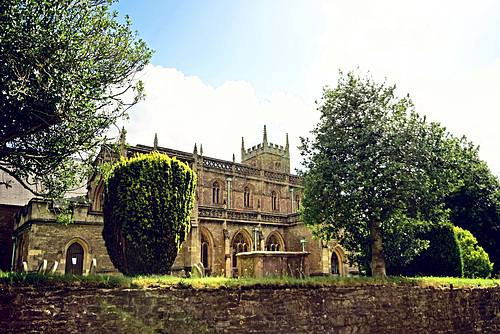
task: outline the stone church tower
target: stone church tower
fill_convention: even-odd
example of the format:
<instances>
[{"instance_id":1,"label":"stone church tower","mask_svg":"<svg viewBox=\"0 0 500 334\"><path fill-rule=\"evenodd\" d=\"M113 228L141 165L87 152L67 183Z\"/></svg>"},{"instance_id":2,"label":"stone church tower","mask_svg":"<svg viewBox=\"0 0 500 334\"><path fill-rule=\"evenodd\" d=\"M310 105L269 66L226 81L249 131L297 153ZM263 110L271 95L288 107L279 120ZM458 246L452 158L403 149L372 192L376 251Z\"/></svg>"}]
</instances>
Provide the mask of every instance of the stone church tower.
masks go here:
<instances>
[{"instance_id":1,"label":"stone church tower","mask_svg":"<svg viewBox=\"0 0 500 334\"><path fill-rule=\"evenodd\" d=\"M266 126L264 125L263 143L246 150L244 144L244 140L242 137L241 158L242 164L248 165L257 168L275 171L290 174L290 157L288 135L286 137L286 146L284 147L272 143L268 143Z\"/></svg>"}]
</instances>

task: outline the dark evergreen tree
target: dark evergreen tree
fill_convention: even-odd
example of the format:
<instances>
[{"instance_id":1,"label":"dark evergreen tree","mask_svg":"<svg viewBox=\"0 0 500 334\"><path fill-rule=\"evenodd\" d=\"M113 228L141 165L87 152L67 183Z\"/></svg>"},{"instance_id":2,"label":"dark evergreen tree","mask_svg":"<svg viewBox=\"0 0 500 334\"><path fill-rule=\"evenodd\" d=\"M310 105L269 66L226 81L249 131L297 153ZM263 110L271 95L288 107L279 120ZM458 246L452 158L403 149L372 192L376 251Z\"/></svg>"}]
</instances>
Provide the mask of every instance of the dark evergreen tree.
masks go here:
<instances>
[{"instance_id":1,"label":"dark evergreen tree","mask_svg":"<svg viewBox=\"0 0 500 334\"><path fill-rule=\"evenodd\" d=\"M399 267L397 271L390 271L390 275L421 276L438 276L463 277L463 260L460 245L454 227L451 223L430 224L421 227L420 232L415 235L421 240L429 240L428 248L420 252L408 265L403 268Z\"/></svg>"}]
</instances>

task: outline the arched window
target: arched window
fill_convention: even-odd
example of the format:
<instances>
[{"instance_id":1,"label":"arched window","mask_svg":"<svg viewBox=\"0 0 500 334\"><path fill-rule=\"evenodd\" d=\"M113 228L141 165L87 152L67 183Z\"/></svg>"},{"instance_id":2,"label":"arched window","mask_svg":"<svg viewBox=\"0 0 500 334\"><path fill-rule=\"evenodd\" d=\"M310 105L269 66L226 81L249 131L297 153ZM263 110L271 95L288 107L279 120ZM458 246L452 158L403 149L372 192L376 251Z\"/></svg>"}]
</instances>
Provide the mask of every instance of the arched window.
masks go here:
<instances>
[{"instance_id":1,"label":"arched window","mask_svg":"<svg viewBox=\"0 0 500 334\"><path fill-rule=\"evenodd\" d=\"M271 200L271 206L272 210L278 210L278 195L277 191L274 190L272 193Z\"/></svg>"},{"instance_id":2,"label":"arched window","mask_svg":"<svg viewBox=\"0 0 500 334\"><path fill-rule=\"evenodd\" d=\"M250 207L250 189L248 186L244 188L244 207Z\"/></svg>"},{"instance_id":3,"label":"arched window","mask_svg":"<svg viewBox=\"0 0 500 334\"><path fill-rule=\"evenodd\" d=\"M279 251L281 250L281 246L279 241L278 238L275 233L272 233L268 238L266 242L266 251Z\"/></svg>"},{"instance_id":4,"label":"arched window","mask_svg":"<svg viewBox=\"0 0 500 334\"><path fill-rule=\"evenodd\" d=\"M206 237L204 233L201 233L201 261L204 267L205 268L209 268L209 242Z\"/></svg>"},{"instance_id":5,"label":"arched window","mask_svg":"<svg viewBox=\"0 0 500 334\"><path fill-rule=\"evenodd\" d=\"M338 256L335 251L332 253L331 262L331 274L334 275L340 275L339 260Z\"/></svg>"},{"instance_id":6,"label":"arched window","mask_svg":"<svg viewBox=\"0 0 500 334\"><path fill-rule=\"evenodd\" d=\"M66 274L81 275L83 274L83 269L84 251L82 246L79 243L75 242L71 244L67 250L65 272Z\"/></svg>"},{"instance_id":7,"label":"arched window","mask_svg":"<svg viewBox=\"0 0 500 334\"><path fill-rule=\"evenodd\" d=\"M236 254L243 252L247 252L251 246L249 241L242 232L239 232L234 238L232 244L232 250L233 254L232 258L233 262L233 272L237 273L237 259Z\"/></svg>"},{"instance_id":8,"label":"arched window","mask_svg":"<svg viewBox=\"0 0 500 334\"><path fill-rule=\"evenodd\" d=\"M213 185L213 190L212 203L214 204L218 204L220 203L219 199L220 193L220 186L218 182L214 182Z\"/></svg>"}]
</instances>

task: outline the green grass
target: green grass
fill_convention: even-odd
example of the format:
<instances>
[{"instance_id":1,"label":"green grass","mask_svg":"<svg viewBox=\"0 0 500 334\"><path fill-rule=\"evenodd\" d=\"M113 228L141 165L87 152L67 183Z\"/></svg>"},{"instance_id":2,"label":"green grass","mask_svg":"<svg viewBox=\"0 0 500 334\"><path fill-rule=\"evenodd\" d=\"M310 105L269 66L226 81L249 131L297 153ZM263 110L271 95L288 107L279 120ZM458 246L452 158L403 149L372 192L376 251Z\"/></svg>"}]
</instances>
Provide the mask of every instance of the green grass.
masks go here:
<instances>
[{"instance_id":1,"label":"green grass","mask_svg":"<svg viewBox=\"0 0 500 334\"><path fill-rule=\"evenodd\" d=\"M108 288L133 287L132 278L124 276L89 275L88 276L74 275L45 275L33 273L34 274L23 274L15 272L4 272L0 271L0 286L4 285L11 286L63 286L78 287L83 286L101 288Z\"/></svg>"},{"instance_id":2,"label":"green grass","mask_svg":"<svg viewBox=\"0 0 500 334\"><path fill-rule=\"evenodd\" d=\"M488 287L500 286L500 279L472 279L445 277L390 277L384 278L362 277L313 277L301 279L293 277L256 279L250 278L242 278L238 279L222 277L188 278L183 278L171 276L138 276L134 277L120 276L90 275L86 276L72 275L59 275L23 274L12 272L0 272L0 286L59 286L95 288L176 288L203 289L219 289L282 288L312 288L335 287L350 287L372 285L405 285L440 288L451 288Z\"/></svg>"}]
</instances>

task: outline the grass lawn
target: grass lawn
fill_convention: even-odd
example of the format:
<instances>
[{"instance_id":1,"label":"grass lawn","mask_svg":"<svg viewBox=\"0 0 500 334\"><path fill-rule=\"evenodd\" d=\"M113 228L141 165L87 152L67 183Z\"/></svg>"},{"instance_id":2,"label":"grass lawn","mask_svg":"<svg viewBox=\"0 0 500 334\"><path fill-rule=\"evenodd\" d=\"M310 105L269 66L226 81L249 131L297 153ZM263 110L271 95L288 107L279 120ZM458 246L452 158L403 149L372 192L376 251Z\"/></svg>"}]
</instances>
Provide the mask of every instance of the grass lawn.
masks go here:
<instances>
[{"instance_id":1,"label":"grass lawn","mask_svg":"<svg viewBox=\"0 0 500 334\"><path fill-rule=\"evenodd\" d=\"M12 272L0 272L0 286L62 286L96 288L179 288L206 289L228 289L269 288L311 288L334 287L347 287L373 285L407 285L427 287L460 288L500 286L500 279L474 279L443 277L390 277L384 278L362 277L314 277L301 279L292 277L276 278L263 278L259 279L245 278L208 277L202 278L182 278L171 276L134 276L136 277L93 275L84 276L66 275L57 275L23 274Z\"/></svg>"}]
</instances>

